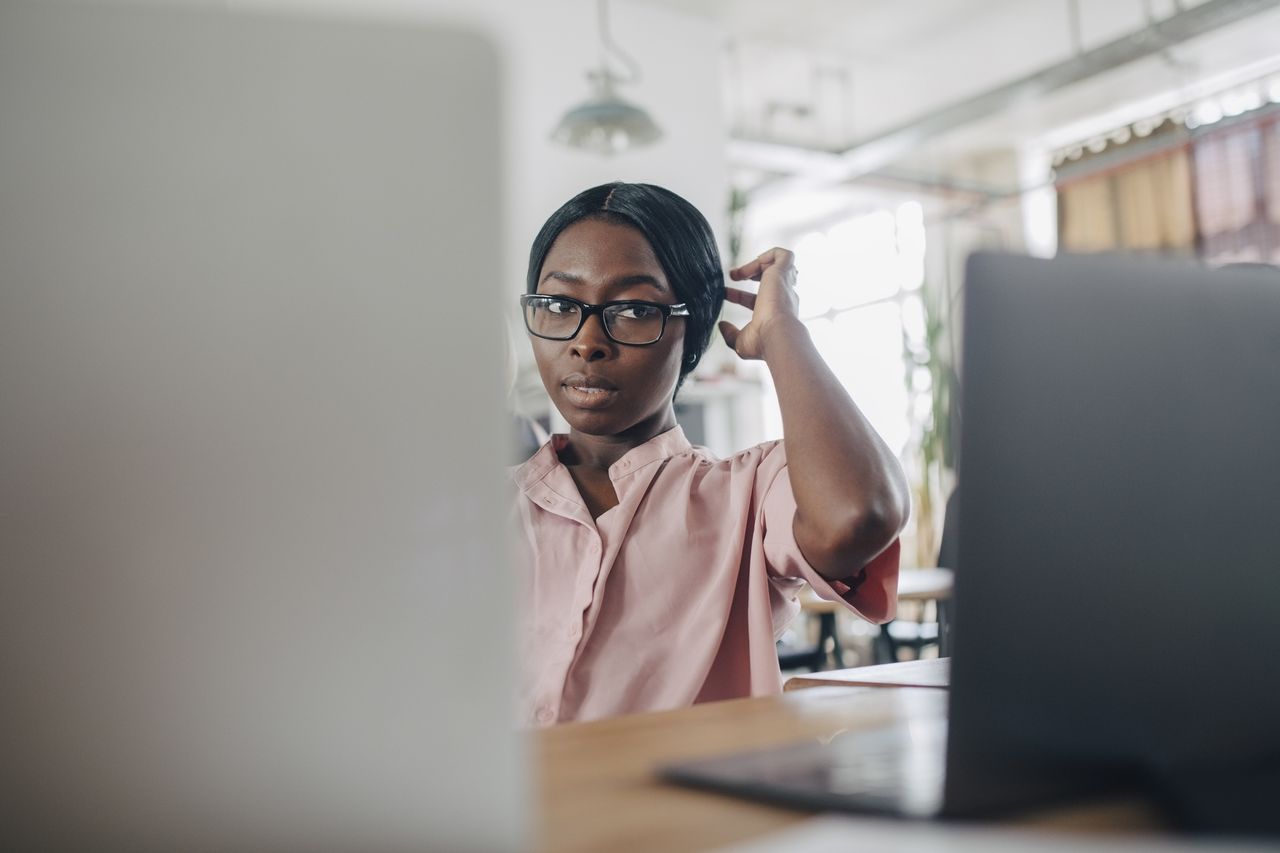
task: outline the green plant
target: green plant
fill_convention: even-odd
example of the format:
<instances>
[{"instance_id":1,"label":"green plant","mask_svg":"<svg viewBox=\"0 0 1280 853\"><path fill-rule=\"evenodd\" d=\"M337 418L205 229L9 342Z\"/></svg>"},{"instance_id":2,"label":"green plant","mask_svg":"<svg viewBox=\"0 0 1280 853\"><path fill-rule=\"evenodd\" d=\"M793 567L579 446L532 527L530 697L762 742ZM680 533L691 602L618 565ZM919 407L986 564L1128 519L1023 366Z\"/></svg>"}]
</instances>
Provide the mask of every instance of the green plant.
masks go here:
<instances>
[{"instance_id":1,"label":"green plant","mask_svg":"<svg viewBox=\"0 0 1280 853\"><path fill-rule=\"evenodd\" d=\"M735 185L730 188L727 213L729 266L734 267L739 266L740 260L745 214L748 204L748 196L746 191Z\"/></svg>"},{"instance_id":2,"label":"green plant","mask_svg":"<svg viewBox=\"0 0 1280 853\"><path fill-rule=\"evenodd\" d=\"M907 386L913 400L928 394L929 404L922 413L913 405L913 415L917 415L914 433L917 468L912 485L916 517L916 561L919 566L935 565L938 549L938 532L945 503L954 482L955 454L952 412L952 394L956 384L956 376L950 350L949 314L941 288L921 288L921 304L924 320L924 340L912 341L904 324L903 339ZM920 368L926 368L927 382L923 380Z\"/></svg>"}]
</instances>

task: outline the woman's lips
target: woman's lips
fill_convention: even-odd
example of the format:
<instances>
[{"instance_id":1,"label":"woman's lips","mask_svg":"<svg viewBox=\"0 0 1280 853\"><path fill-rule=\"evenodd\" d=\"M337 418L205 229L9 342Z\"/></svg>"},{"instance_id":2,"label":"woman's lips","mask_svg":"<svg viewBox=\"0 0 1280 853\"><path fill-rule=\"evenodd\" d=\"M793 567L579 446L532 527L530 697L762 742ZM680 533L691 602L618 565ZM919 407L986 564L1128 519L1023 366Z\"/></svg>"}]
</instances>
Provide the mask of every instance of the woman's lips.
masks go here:
<instances>
[{"instance_id":1,"label":"woman's lips","mask_svg":"<svg viewBox=\"0 0 1280 853\"><path fill-rule=\"evenodd\" d=\"M571 404L580 409L599 409L611 404L619 393L616 385L604 377L575 373L567 376L561 381L565 396Z\"/></svg>"},{"instance_id":2,"label":"woman's lips","mask_svg":"<svg viewBox=\"0 0 1280 853\"><path fill-rule=\"evenodd\" d=\"M598 409L610 405L618 395L618 390L585 383L579 384L562 383L566 398L577 408L588 409Z\"/></svg>"}]
</instances>

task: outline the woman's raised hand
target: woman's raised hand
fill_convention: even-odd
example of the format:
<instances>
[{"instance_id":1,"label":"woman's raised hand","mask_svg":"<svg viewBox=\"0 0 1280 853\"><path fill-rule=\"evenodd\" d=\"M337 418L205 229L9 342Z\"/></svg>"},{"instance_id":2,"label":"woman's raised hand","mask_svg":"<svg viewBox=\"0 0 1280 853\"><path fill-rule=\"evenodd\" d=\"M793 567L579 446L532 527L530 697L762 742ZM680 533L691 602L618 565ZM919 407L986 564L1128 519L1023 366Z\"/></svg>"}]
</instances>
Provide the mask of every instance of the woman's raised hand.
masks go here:
<instances>
[{"instance_id":1,"label":"woman's raised hand","mask_svg":"<svg viewBox=\"0 0 1280 853\"><path fill-rule=\"evenodd\" d=\"M763 359L768 339L774 336L804 332L798 313L798 297L795 291L797 272L792 251L775 247L737 268L730 270L729 275L734 281L753 280L761 283L756 294L734 287L726 287L726 300L753 310L751 320L740 329L726 320L717 324L727 344L743 359Z\"/></svg>"}]
</instances>

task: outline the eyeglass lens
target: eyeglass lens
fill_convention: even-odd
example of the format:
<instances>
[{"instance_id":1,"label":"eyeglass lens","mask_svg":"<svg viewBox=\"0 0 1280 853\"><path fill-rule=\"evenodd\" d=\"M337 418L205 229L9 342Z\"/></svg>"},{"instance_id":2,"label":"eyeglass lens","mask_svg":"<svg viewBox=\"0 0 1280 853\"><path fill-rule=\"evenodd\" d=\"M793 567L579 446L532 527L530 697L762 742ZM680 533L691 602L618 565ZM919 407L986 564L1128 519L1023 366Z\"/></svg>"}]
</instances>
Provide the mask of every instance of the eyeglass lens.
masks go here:
<instances>
[{"instance_id":1,"label":"eyeglass lens","mask_svg":"<svg viewBox=\"0 0 1280 853\"><path fill-rule=\"evenodd\" d=\"M644 344L656 342L662 335L664 324L664 313L658 308L641 304L608 305L602 312L605 327L610 336L620 343ZM538 300L529 300L525 307L526 321L531 332L544 337L565 340L575 337L582 324L582 310L576 303L560 300Z\"/></svg>"}]
</instances>

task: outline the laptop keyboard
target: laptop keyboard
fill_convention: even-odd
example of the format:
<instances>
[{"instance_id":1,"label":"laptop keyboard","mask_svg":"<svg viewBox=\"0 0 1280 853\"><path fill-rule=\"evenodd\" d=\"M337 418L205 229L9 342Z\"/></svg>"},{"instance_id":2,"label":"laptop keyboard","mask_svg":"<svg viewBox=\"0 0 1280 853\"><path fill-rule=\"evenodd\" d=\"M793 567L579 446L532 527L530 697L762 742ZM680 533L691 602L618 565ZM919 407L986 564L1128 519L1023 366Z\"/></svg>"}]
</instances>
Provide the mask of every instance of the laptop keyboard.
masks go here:
<instances>
[{"instance_id":1,"label":"laptop keyboard","mask_svg":"<svg viewBox=\"0 0 1280 853\"><path fill-rule=\"evenodd\" d=\"M841 733L826 741L813 741L705 760L669 768L663 773L671 781L806 807L884 813L910 817L934 817L941 813L945 767L946 721L939 719L913 720L894 727Z\"/></svg>"},{"instance_id":2,"label":"laptop keyboard","mask_svg":"<svg viewBox=\"0 0 1280 853\"><path fill-rule=\"evenodd\" d=\"M889 729L848 733L836 737L827 745L826 788L834 796L859 800L884 810L929 817L940 812L945 774L945 747L946 727L944 721L921 721Z\"/></svg>"}]
</instances>

